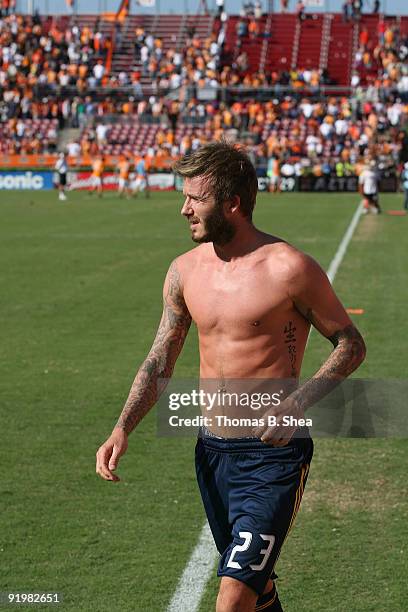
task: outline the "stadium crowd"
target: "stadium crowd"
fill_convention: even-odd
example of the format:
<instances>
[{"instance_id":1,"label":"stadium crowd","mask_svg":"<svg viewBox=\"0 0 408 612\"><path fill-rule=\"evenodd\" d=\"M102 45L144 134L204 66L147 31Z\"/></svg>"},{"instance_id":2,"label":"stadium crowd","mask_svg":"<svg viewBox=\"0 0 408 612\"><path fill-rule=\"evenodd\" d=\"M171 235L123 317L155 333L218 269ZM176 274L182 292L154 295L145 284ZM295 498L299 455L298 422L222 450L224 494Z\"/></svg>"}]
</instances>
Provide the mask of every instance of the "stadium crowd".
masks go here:
<instances>
[{"instance_id":1,"label":"stadium crowd","mask_svg":"<svg viewBox=\"0 0 408 612\"><path fill-rule=\"evenodd\" d=\"M54 93L70 86L75 86L79 94L88 88L102 83L105 69L104 62L110 43L110 39L103 36L97 21L93 31L87 26L80 28L75 22L66 28L61 28L56 20L42 20L38 14L27 16L12 13L0 19L0 85L13 89L20 95L29 94L35 95L40 86L46 86Z\"/></svg>"},{"instance_id":2,"label":"stadium crowd","mask_svg":"<svg viewBox=\"0 0 408 612\"><path fill-rule=\"evenodd\" d=\"M288 71L274 71L270 73L250 71L247 53L242 48L242 41L244 37L256 38L259 34L256 24L259 18L251 15L240 18L237 24L237 36L236 45L232 53L224 47L227 24L222 19L215 21L212 34L203 40L196 35L194 27L190 28L185 46L180 51L175 46L164 52L162 39L144 32L143 28L138 27L135 32L135 61L140 67L140 71L136 70L129 75L120 72L119 79L122 85L132 84L136 93L140 90L140 76L148 77L151 81L153 89L157 92L165 92L178 89L182 86L186 87L205 88L231 87L252 88L278 86L291 87L295 90L304 87L316 92L328 79L328 75L316 69L299 69Z\"/></svg>"},{"instance_id":3,"label":"stadium crowd","mask_svg":"<svg viewBox=\"0 0 408 612\"><path fill-rule=\"evenodd\" d=\"M408 159L407 136L401 127L408 118L408 106L399 101L375 102L365 99L331 97L324 101L305 98L298 100L292 96L287 96L282 100L275 99L264 103L254 100L235 102L231 105L213 102L201 102L196 99L190 100L184 107L174 100L169 106L164 99L151 97L150 101L139 102L135 110L135 121L120 125L99 123L95 129L89 127L83 130L80 141L72 144L70 155L96 155L100 150L108 154L130 153L173 158L193 150L206 142L225 136L232 140L245 141L256 166L266 166L271 158L276 158L286 175L310 173L319 174L334 171L340 176L352 175L361 159L368 156L375 157L382 169L396 168ZM177 121L178 115L182 115L183 121Z\"/></svg>"},{"instance_id":4,"label":"stadium crowd","mask_svg":"<svg viewBox=\"0 0 408 612\"><path fill-rule=\"evenodd\" d=\"M191 28L185 47L164 49L162 40L137 27L134 39L135 69L113 76L105 73L105 63L111 40L102 34L98 19L93 29L76 25L74 20L64 29L56 21L18 15L11 11L0 18L0 152L10 154L51 153L57 150L59 128L68 127L81 128L80 137L68 145L71 156L94 155L101 151L114 154L124 151L175 157L226 133L230 138L245 139L255 162L262 164L272 157L278 159L282 167L293 161L296 172L307 170L318 172L330 167L346 173L352 171L359 158L369 152L377 157L384 166L397 165L405 157L404 133L399 129L408 119L408 41L401 38L395 28L380 21L377 35L373 38L364 27L360 33L360 43L350 97L320 97L320 86L329 80L329 76L317 70L300 68L266 73L250 71L247 56L238 45L232 61L227 61L223 51L227 21L221 16L212 34L201 40ZM152 95L144 97L141 80L144 75L152 80ZM233 93L228 97L202 94L222 87ZM250 93L270 88L270 94L261 101ZM252 13L241 16L238 24L255 21L258 17ZM110 87L102 97L94 94L98 86ZM169 90L176 92L171 98L161 95ZM119 86L126 87L120 93L110 90ZM116 125L118 114L121 126Z\"/></svg>"},{"instance_id":5,"label":"stadium crowd","mask_svg":"<svg viewBox=\"0 0 408 612\"><path fill-rule=\"evenodd\" d=\"M24 16L12 13L0 18L0 118L2 122L17 116L26 119L58 119L60 128L68 125L81 126L87 115L92 114L89 105L95 105L86 95L102 86L109 89L129 87L129 98L144 96L140 77L149 76L153 90L159 93L186 87L198 88L213 87L243 87L248 88L292 86L294 90L304 87L316 92L324 79L318 70L293 70L288 72L254 73L250 71L246 53L239 50L239 44L232 64L223 54L226 24L221 22L210 36L202 41L192 30L183 51L179 51L174 47L164 51L162 40L138 28L135 33L135 69L120 72L116 75L106 73L105 60L112 41L103 35L98 20L93 29L86 26L81 28L73 22L67 27L61 27L56 20L42 20L38 15ZM115 112L121 111L116 105ZM104 106L98 105L99 110Z\"/></svg>"},{"instance_id":6,"label":"stadium crowd","mask_svg":"<svg viewBox=\"0 0 408 612\"><path fill-rule=\"evenodd\" d=\"M352 77L351 84L355 87L362 83L366 83L384 97L393 92L398 94L404 102L408 102L408 39L399 36L397 25L387 25L384 20L379 20L377 36L371 35L366 27L360 31L359 42L359 48L356 55L356 69Z\"/></svg>"}]
</instances>

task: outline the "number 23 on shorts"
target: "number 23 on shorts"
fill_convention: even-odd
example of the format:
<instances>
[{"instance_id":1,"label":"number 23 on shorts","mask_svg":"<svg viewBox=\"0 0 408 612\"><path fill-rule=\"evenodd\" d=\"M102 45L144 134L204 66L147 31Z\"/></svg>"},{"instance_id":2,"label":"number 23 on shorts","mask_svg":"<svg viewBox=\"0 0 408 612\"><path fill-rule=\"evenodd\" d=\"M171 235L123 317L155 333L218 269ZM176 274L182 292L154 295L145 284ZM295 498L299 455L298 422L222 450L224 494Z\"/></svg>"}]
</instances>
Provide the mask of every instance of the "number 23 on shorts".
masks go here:
<instances>
[{"instance_id":1,"label":"number 23 on shorts","mask_svg":"<svg viewBox=\"0 0 408 612\"><path fill-rule=\"evenodd\" d=\"M227 567L235 569L243 569L239 562L234 560L237 553L247 551L251 545L253 534L247 531L240 531L239 534L240 538L244 539L244 543L233 547L227 566ZM265 548L261 549L260 554L263 558L260 564L250 564L250 568L255 571L262 571L266 565L271 554L275 540L275 535L259 534L262 539L269 544Z\"/></svg>"}]
</instances>

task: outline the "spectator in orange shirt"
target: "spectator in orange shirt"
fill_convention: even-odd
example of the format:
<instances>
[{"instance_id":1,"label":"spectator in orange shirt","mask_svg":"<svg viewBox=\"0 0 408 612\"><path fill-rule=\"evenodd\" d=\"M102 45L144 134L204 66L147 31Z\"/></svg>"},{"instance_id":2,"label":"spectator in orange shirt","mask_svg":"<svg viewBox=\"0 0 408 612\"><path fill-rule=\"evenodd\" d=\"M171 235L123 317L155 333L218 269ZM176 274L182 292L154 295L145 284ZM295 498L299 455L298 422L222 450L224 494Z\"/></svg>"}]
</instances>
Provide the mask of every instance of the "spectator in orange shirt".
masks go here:
<instances>
[{"instance_id":1,"label":"spectator in orange shirt","mask_svg":"<svg viewBox=\"0 0 408 612\"><path fill-rule=\"evenodd\" d=\"M132 166L130 158L124 155L122 155L118 164L119 177L118 182L118 189L119 197L123 198L125 194L128 198L130 195L130 190L129 179L131 171L131 166Z\"/></svg>"},{"instance_id":2,"label":"spectator in orange shirt","mask_svg":"<svg viewBox=\"0 0 408 612\"><path fill-rule=\"evenodd\" d=\"M103 193L103 175L105 168L105 159L103 155L102 155L95 158L92 163L91 188L91 194L95 192L98 194L98 197L102 197Z\"/></svg>"},{"instance_id":3,"label":"spectator in orange shirt","mask_svg":"<svg viewBox=\"0 0 408 612\"><path fill-rule=\"evenodd\" d=\"M360 33L359 38L360 46L361 46L363 50L367 47L369 39L369 33L367 28L365 27L363 27Z\"/></svg>"},{"instance_id":4,"label":"spectator in orange shirt","mask_svg":"<svg viewBox=\"0 0 408 612\"><path fill-rule=\"evenodd\" d=\"M393 43L394 39L394 33L391 27L389 27L385 30L384 35L384 43L386 47L391 47Z\"/></svg>"},{"instance_id":5,"label":"spectator in orange shirt","mask_svg":"<svg viewBox=\"0 0 408 612\"><path fill-rule=\"evenodd\" d=\"M248 26L248 31L251 38L255 38L259 33L259 27L258 23L256 19L251 19Z\"/></svg>"}]
</instances>

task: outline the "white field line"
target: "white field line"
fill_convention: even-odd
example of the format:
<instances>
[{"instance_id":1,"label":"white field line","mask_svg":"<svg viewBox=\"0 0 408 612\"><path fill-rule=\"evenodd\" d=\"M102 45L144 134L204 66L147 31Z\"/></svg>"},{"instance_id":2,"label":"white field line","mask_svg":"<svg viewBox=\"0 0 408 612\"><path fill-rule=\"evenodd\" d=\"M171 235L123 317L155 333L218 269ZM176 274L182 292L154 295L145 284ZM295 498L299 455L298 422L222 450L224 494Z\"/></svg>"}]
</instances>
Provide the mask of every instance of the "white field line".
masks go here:
<instances>
[{"instance_id":1,"label":"white field line","mask_svg":"<svg viewBox=\"0 0 408 612\"><path fill-rule=\"evenodd\" d=\"M208 581L214 569L215 562L218 555L207 520L202 529L197 545L196 545L179 581L177 588L167 609L167 612L196 612L200 606L200 602Z\"/></svg>"},{"instance_id":2,"label":"white field line","mask_svg":"<svg viewBox=\"0 0 408 612\"><path fill-rule=\"evenodd\" d=\"M332 260L327 271L327 275L331 283L333 283L337 273L346 253L348 247L363 211L363 204L361 201L351 220ZM309 342L311 334L314 328L311 325L309 332L306 345L306 349Z\"/></svg>"},{"instance_id":3,"label":"white field line","mask_svg":"<svg viewBox=\"0 0 408 612\"><path fill-rule=\"evenodd\" d=\"M200 606L201 599L209 579L213 571L218 554L215 546L207 520L202 529L199 539L181 576L178 585L167 609L167 612L197 612ZM359 220L363 209L361 202L354 214L348 227L339 245L335 255L329 266L327 275L331 283L332 283L342 262Z\"/></svg>"},{"instance_id":4,"label":"white field line","mask_svg":"<svg viewBox=\"0 0 408 612\"><path fill-rule=\"evenodd\" d=\"M340 266L342 262L359 220L363 210L363 206L362 202L360 202L342 239L338 247L336 254L331 262L328 270L327 275L332 284Z\"/></svg>"}]
</instances>

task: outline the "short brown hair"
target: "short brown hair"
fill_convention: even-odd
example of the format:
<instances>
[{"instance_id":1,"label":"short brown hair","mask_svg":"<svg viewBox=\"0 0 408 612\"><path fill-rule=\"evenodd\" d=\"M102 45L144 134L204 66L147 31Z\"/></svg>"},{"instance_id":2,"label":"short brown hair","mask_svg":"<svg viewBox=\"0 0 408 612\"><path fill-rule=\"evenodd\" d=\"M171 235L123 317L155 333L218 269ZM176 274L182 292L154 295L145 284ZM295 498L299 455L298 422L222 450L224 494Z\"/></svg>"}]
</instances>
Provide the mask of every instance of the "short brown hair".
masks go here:
<instances>
[{"instance_id":1,"label":"short brown hair","mask_svg":"<svg viewBox=\"0 0 408 612\"><path fill-rule=\"evenodd\" d=\"M173 167L174 172L184 178L191 178L202 176L208 180L208 187L213 194L217 203L232 199L237 194L240 198L240 208L243 215L251 219L256 200L258 182L255 169L248 156L242 148L223 141L206 144L192 153L186 155L175 163Z\"/></svg>"}]
</instances>

